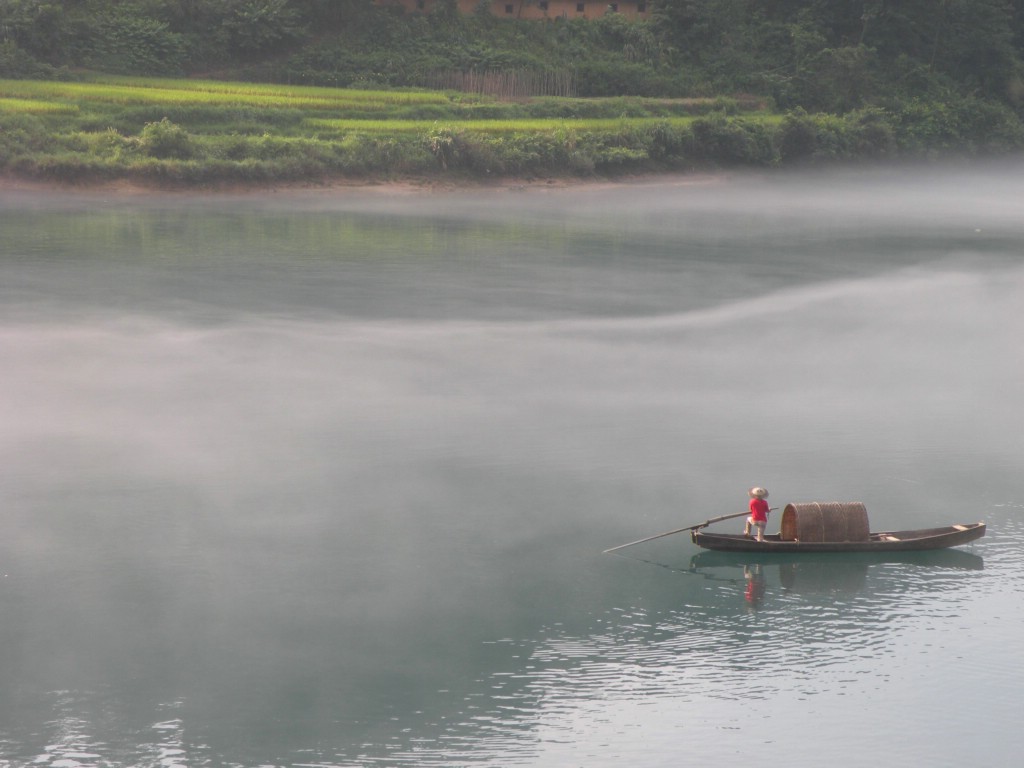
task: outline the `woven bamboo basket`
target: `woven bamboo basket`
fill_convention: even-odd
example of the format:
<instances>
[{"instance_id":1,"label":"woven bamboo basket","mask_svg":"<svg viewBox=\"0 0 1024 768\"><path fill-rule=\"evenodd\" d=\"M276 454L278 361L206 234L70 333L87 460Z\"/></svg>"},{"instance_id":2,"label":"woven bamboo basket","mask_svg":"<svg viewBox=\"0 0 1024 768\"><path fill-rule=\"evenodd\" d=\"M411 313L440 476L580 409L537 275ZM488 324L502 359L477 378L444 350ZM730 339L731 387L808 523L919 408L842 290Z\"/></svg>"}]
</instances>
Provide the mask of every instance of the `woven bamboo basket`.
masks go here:
<instances>
[{"instance_id":1,"label":"woven bamboo basket","mask_svg":"<svg viewBox=\"0 0 1024 768\"><path fill-rule=\"evenodd\" d=\"M858 502L828 502L824 503L809 503L787 504L783 511L780 529L780 536L783 541L822 542L857 542L868 541L870 536L869 522L865 504Z\"/></svg>"}]
</instances>

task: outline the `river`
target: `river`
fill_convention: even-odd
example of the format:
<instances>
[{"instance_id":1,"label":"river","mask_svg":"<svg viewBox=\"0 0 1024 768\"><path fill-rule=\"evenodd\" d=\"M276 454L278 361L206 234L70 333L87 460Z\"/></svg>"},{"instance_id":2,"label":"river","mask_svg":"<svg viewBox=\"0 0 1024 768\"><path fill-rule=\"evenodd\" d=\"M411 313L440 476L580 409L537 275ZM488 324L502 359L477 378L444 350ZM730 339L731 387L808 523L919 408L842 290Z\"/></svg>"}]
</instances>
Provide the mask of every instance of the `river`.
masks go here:
<instances>
[{"instance_id":1,"label":"river","mask_svg":"<svg viewBox=\"0 0 1024 768\"><path fill-rule=\"evenodd\" d=\"M230 766L602 767L749 764L772 766L1016 766L1024 741L1015 713L1024 686L1022 585L1024 512L1019 476L1024 450L1024 171L1018 164L677 179L605 186L426 192L300 190L263 194L152 194L0 189L0 767L76 768ZM750 485L767 486L770 502L863 501L877 530L987 521L988 536L958 550L893 558L728 558L701 553L683 533L604 555L615 545L744 509Z\"/></svg>"}]
</instances>

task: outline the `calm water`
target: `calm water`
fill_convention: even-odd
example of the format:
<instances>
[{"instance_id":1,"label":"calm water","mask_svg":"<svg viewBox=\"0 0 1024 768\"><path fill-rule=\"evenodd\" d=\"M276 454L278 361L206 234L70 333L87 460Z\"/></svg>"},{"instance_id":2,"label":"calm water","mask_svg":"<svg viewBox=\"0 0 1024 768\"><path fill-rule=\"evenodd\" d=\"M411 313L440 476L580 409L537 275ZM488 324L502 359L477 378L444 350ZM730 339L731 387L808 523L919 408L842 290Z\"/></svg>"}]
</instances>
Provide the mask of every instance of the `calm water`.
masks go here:
<instances>
[{"instance_id":1,"label":"calm water","mask_svg":"<svg viewBox=\"0 0 1024 768\"><path fill-rule=\"evenodd\" d=\"M1024 499L1019 478L1024 451L1024 168L881 172L464 195L302 194L226 197L0 194L0 766L234 766L671 766L745 762L761 766L1016 765L1024 745L1017 709L1023 693ZM990 535L964 549L886 560L846 557L751 561L700 553L682 534L607 555L613 545L742 509L749 485L767 485L772 501L863 500L877 529L986 520Z\"/></svg>"}]
</instances>

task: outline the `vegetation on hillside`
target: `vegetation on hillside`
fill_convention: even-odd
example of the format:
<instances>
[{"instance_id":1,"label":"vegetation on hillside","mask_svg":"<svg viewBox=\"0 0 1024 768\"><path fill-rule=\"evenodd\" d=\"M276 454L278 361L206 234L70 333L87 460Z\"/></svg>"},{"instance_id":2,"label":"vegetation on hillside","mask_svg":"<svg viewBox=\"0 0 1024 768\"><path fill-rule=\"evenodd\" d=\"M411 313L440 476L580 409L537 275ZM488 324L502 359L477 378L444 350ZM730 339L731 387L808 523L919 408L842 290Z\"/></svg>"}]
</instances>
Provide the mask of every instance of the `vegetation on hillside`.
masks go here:
<instances>
[{"instance_id":1,"label":"vegetation on hillside","mask_svg":"<svg viewBox=\"0 0 1024 768\"><path fill-rule=\"evenodd\" d=\"M360 177L430 176L442 173L481 177L505 175L579 175L645 168L685 167L700 158L771 164L778 117L755 112L740 134L763 135L747 149L712 147L710 137L735 133L723 113L740 113L741 104L723 99L666 100L623 97L600 99L540 98L518 103L499 102L490 97L432 91L342 89L190 79L135 78L128 76L95 75L75 81L0 80L0 150L6 170L25 176L71 180L91 180L116 177L192 183L316 180L339 176Z\"/></svg>"},{"instance_id":2,"label":"vegetation on hillside","mask_svg":"<svg viewBox=\"0 0 1024 768\"><path fill-rule=\"evenodd\" d=\"M461 16L449 0L427 15L355 0L0 0L0 167L18 173L66 178L123 175L201 181L219 179L261 180L347 175L470 174L580 174L690 168L707 164L773 166L820 161L1009 152L1024 147L1024 0L654 0L652 18L634 23L615 13L592 20L520 21L491 15L484 0L476 13ZM493 96L424 89L466 80L467 73L501 73L503 82L554 83L575 95L508 99Z\"/></svg>"}]
</instances>

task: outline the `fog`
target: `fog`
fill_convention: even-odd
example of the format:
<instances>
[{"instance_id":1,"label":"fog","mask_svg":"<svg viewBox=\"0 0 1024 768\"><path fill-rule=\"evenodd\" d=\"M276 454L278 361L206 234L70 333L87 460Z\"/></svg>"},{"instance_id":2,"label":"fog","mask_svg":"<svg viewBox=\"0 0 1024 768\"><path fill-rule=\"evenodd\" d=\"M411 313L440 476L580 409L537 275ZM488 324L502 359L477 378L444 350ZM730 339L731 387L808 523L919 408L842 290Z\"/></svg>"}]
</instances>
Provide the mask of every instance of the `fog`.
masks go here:
<instances>
[{"instance_id":1,"label":"fog","mask_svg":"<svg viewBox=\"0 0 1024 768\"><path fill-rule=\"evenodd\" d=\"M42 724L74 718L99 743L90 753L128 765L155 744L137 731L173 732L194 760L292 765L310 750L346 765L363 752L385 759L409 739L439 749L448 718L473 739L473 707L500 706L486 694L499 670L531 675L515 648L591 631L593 618L674 587L599 555L605 547L740 509L750 484L768 485L772 501L862 500L879 528L1013 519L1024 422L1021 409L1024 274L1021 175L1012 168L678 179L603 187L426 193L309 190L262 196L0 192L0 360L3 609L0 743L28 758L59 737ZM632 760L646 749L613 728L608 764ZM685 599L702 606L710 597L688 585ZM605 715L630 730L629 708ZM598 739L603 727L583 713L585 731Z\"/></svg>"}]
</instances>

